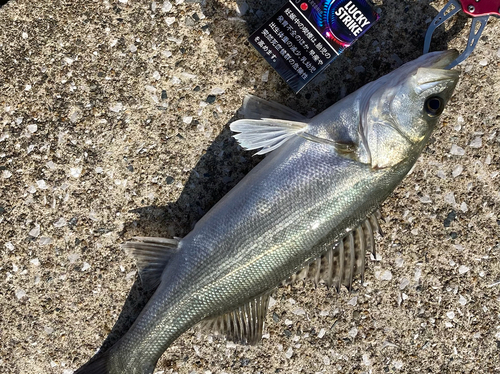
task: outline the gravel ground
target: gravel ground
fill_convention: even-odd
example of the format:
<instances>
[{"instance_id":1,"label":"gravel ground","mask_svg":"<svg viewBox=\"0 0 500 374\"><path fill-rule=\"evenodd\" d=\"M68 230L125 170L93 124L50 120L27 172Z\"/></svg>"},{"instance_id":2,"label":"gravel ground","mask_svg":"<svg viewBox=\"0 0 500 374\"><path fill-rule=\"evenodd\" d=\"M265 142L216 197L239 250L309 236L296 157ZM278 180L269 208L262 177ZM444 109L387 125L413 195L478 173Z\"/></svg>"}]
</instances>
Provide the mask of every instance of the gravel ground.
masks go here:
<instances>
[{"instance_id":1,"label":"gravel ground","mask_svg":"<svg viewBox=\"0 0 500 374\"><path fill-rule=\"evenodd\" d=\"M260 160L239 148L227 130L247 92L283 103L305 114L318 113L342 97L421 54L425 29L444 2L376 0L382 20L299 95L295 95L247 42L247 35L286 1L203 1L97 0L81 1L13 0L0 9L0 335L0 373L69 374L88 360L103 343L107 348L124 333L147 299L136 276L135 263L119 248L131 236L184 236L201 216ZM216 336L206 336L195 329L184 334L159 360L157 373L489 373L500 372L500 182L500 21L491 20L473 55L461 66L462 79L437 131L411 174L382 206L384 236L378 239L378 256L368 263L365 285L356 284L351 294L308 284L281 288L273 298L263 343L253 347L236 345ZM461 13L436 33L432 49L465 48L471 20Z\"/></svg>"}]
</instances>

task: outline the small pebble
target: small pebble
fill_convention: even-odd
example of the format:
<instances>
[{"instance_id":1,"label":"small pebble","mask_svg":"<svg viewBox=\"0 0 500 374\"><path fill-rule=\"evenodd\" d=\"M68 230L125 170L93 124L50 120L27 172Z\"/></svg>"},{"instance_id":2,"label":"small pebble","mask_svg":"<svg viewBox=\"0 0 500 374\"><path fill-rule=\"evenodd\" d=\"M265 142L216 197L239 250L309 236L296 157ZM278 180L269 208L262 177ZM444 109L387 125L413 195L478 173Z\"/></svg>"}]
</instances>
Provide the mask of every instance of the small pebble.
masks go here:
<instances>
[{"instance_id":1,"label":"small pebble","mask_svg":"<svg viewBox=\"0 0 500 374\"><path fill-rule=\"evenodd\" d=\"M305 315L306 313L304 309L299 307L297 307L293 309L292 312L295 315Z\"/></svg>"},{"instance_id":2,"label":"small pebble","mask_svg":"<svg viewBox=\"0 0 500 374\"><path fill-rule=\"evenodd\" d=\"M447 317L452 320L453 318L454 320L455 315L456 314L452 311L450 311L446 313Z\"/></svg>"},{"instance_id":3,"label":"small pebble","mask_svg":"<svg viewBox=\"0 0 500 374\"><path fill-rule=\"evenodd\" d=\"M187 117L183 117L183 122L186 124L191 124L193 119L193 117L189 116L185 116Z\"/></svg>"},{"instance_id":4,"label":"small pebble","mask_svg":"<svg viewBox=\"0 0 500 374\"><path fill-rule=\"evenodd\" d=\"M390 270L384 270L380 275L380 279L383 280L389 281L392 280L392 274Z\"/></svg>"},{"instance_id":5,"label":"small pebble","mask_svg":"<svg viewBox=\"0 0 500 374\"><path fill-rule=\"evenodd\" d=\"M159 72L158 71L154 71L152 75L155 80L160 80L161 78L161 76Z\"/></svg>"},{"instance_id":6,"label":"small pebble","mask_svg":"<svg viewBox=\"0 0 500 374\"><path fill-rule=\"evenodd\" d=\"M460 210L465 213L466 212L468 211L468 207L466 203L464 202L462 202L460 206Z\"/></svg>"},{"instance_id":7,"label":"small pebble","mask_svg":"<svg viewBox=\"0 0 500 374\"><path fill-rule=\"evenodd\" d=\"M60 228L66 225L67 224L66 220L62 217L52 225L57 228Z\"/></svg>"},{"instance_id":8,"label":"small pebble","mask_svg":"<svg viewBox=\"0 0 500 374\"><path fill-rule=\"evenodd\" d=\"M35 225L35 227L33 229L29 231L29 235L33 237L38 237L40 233L40 225Z\"/></svg>"},{"instance_id":9,"label":"small pebble","mask_svg":"<svg viewBox=\"0 0 500 374\"><path fill-rule=\"evenodd\" d=\"M462 172L463 171L463 167L462 165L458 165L453 169L452 174L452 176L455 178L459 176Z\"/></svg>"},{"instance_id":10,"label":"small pebble","mask_svg":"<svg viewBox=\"0 0 500 374\"><path fill-rule=\"evenodd\" d=\"M404 290L410 283L409 279L405 277L403 277L400 282L399 286L400 290Z\"/></svg>"},{"instance_id":11,"label":"small pebble","mask_svg":"<svg viewBox=\"0 0 500 374\"><path fill-rule=\"evenodd\" d=\"M27 129L30 133L34 133L38 130L38 126L36 124L32 124L27 126Z\"/></svg>"},{"instance_id":12,"label":"small pebble","mask_svg":"<svg viewBox=\"0 0 500 374\"><path fill-rule=\"evenodd\" d=\"M84 271L85 271L91 268L91 265L89 264L90 263L84 262L82 267L81 270Z\"/></svg>"},{"instance_id":13,"label":"small pebble","mask_svg":"<svg viewBox=\"0 0 500 374\"><path fill-rule=\"evenodd\" d=\"M275 301L277 300L272 297L269 298L269 303L268 307L269 309L276 305L277 302Z\"/></svg>"},{"instance_id":14,"label":"small pebble","mask_svg":"<svg viewBox=\"0 0 500 374\"><path fill-rule=\"evenodd\" d=\"M241 16L245 15L249 9L249 5L244 1L240 1L242 0L238 1L236 6L237 8L236 10L238 15Z\"/></svg>"},{"instance_id":15,"label":"small pebble","mask_svg":"<svg viewBox=\"0 0 500 374\"><path fill-rule=\"evenodd\" d=\"M366 72L365 71L365 68L362 66L356 66L355 68L354 66L354 71L359 74L362 73Z\"/></svg>"},{"instance_id":16,"label":"small pebble","mask_svg":"<svg viewBox=\"0 0 500 374\"><path fill-rule=\"evenodd\" d=\"M33 258L35 259L30 260L30 263L35 266L39 266L40 264L40 262L38 258Z\"/></svg>"},{"instance_id":17,"label":"small pebble","mask_svg":"<svg viewBox=\"0 0 500 374\"><path fill-rule=\"evenodd\" d=\"M53 241L52 238L48 237L40 237L39 242L39 243L41 246L48 245L52 244Z\"/></svg>"},{"instance_id":18,"label":"small pebble","mask_svg":"<svg viewBox=\"0 0 500 374\"><path fill-rule=\"evenodd\" d=\"M7 179L11 177L12 175L12 173L8 170L3 170L2 173L2 178Z\"/></svg>"},{"instance_id":19,"label":"small pebble","mask_svg":"<svg viewBox=\"0 0 500 374\"><path fill-rule=\"evenodd\" d=\"M403 367L403 362L400 360L393 360L392 363L395 369L396 368L397 370L401 370Z\"/></svg>"},{"instance_id":20,"label":"small pebble","mask_svg":"<svg viewBox=\"0 0 500 374\"><path fill-rule=\"evenodd\" d=\"M444 195L444 200L445 202L453 205L456 204L456 200L455 199L454 194L453 192L449 192Z\"/></svg>"},{"instance_id":21,"label":"small pebble","mask_svg":"<svg viewBox=\"0 0 500 374\"><path fill-rule=\"evenodd\" d=\"M470 268L464 265L461 265L459 268L459 274L463 274L467 273L470 269Z\"/></svg>"},{"instance_id":22,"label":"small pebble","mask_svg":"<svg viewBox=\"0 0 500 374\"><path fill-rule=\"evenodd\" d=\"M416 282L418 282L420 279L422 275L422 269L419 267L417 267L415 271L414 280Z\"/></svg>"},{"instance_id":23,"label":"small pebble","mask_svg":"<svg viewBox=\"0 0 500 374\"><path fill-rule=\"evenodd\" d=\"M465 154L465 150L464 149L460 147L455 144L453 144L451 148L450 152L452 155L463 156Z\"/></svg>"},{"instance_id":24,"label":"small pebble","mask_svg":"<svg viewBox=\"0 0 500 374\"><path fill-rule=\"evenodd\" d=\"M80 259L80 255L77 253L71 253L68 255L68 259L70 264L74 264L76 262Z\"/></svg>"},{"instance_id":25,"label":"small pebble","mask_svg":"<svg viewBox=\"0 0 500 374\"><path fill-rule=\"evenodd\" d=\"M225 90L219 87L215 87L210 91L210 95L220 95L225 93Z\"/></svg>"},{"instance_id":26,"label":"small pebble","mask_svg":"<svg viewBox=\"0 0 500 374\"><path fill-rule=\"evenodd\" d=\"M290 347L289 347L285 354L285 356L288 360L289 359L293 356L293 349Z\"/></svg>"},{"instance_id":27,"label":"small pebble","mask_svg":"<svg viewBox=\"0 0 500 374\"><path fill-rule=\"evenodd\" d=\"M459 297L459 304L461 304L463 306L467 304L467 300L461 295Z\"/></svg>"},{"instance_id":28,"label":"small pebble","mask_svg":"<svg viewBox=\"0 0 500 374\"><path fill-rule=\"evenodd\" d=\"M430 195L425 195L421 197L419 198L421 199L419 199L421 203L432 203L432 201L429 196Z\"/></svg>"},{"instance_id":29,"label":"small pebble","mask_svg":"<svg viewBox=\"0 0 500 374\"><path fill-rule=\"evenodd\" d=\"M38 187L38 188L43 190L48 189L48 187L45 181L43 180L40 180L36 181L36 183Z\"/></svg>"},{"instance_id":30,"label":"small pebble","mask_svg":"<svg viewBox=\"0 0 500 374\"><path fill-rule=\"evenodd\" d=\"M269 75L269 71L268 70L264 72L261 77L262 82L268 82Z\"/></svg>"},{"instance_id":31,"label":"small pebble","mask_svg":"<svg viewBox=\"0 0 500 374\"><path fill-rule=\"evenodd\" d=\"M353 327L350 331L349 329L348 336L354 339L357 335L358 333L358 329L355 327Z\"/></svg>"},{"instance_id":32,"label":"small pebble","mask_svg":"<svg viewBox=\"0 0 500 374\"><path fill-rule=\"evenodd\" d=\"M358 305L357 304L357 297L354 297L350 299L347 303L348 304L354 306Z\"/></svg>"},{"instance_id":33,"label":"small pebble","mask_svg":"<svg viewBox=\"0 0 500 374\"><path fill-rule=\"evenodd\" d=\"M134 45L130 45L129 48L130 52L135 53L137 51L137 47Z\"/></svg>"},{"instance_id":34,"label":"small pebble","mask_svg":"<svg viewBox=\"0 0 500 374\"><path fill-rule=\"evenodd\" d=\"M171 26L174 22L175 24L176 18L174 17L166 17L165 19L167 26ZM170 56L166 56L169 57L171 56L171 53L170 52Z\"/></svg>"},{"instance_id":35,"label":"small pebble","mask_svg":"<svg viewBox=\"0 0 500 374\"><path fill-rule=\"evenodd\" d=\"M108 109L110 109L110 111L118 113L119 112L123 110L123 106L121 102L118 102L116 103Z\"/></svg>"},{"instance_id":36,"label":"small pebble","mask_svg":"<svg viewBox=\"0 0 500 374\"><path fill-rule=\"evenodd\" d=\"M319 339L323 338L326 333L326 329L325 328L321 328L317 336L318 336Z\"/></svg>"},{"instance_id":37,"label":"small pebble","mask_svg":"<svg viewBox=\"0 0 500 374\"><path fill-rule=\"evenodd\" d=\"M363 365L368 366L372 365L371 364L371 361L369 357L369 354L365 354L367 353L363 354L362 358L363 362Z\"/></svg>"},{"instance_id":38,"label":"small pebble","mask_svg":"<svg viewBox=\"0 0 500 374\"><path fill-rule=\"evenodd\" d=\"M82 168L80 167L76 167L74 168L70 168L70 176L74 178L78 178L80 177L82 172Z\"/></svg>"},{"instance_id":39,"label":"small pebble","mask_svg":"<svg viewBox=\"0 0 500 374\"><path fill-rule=\"evenodd\" d=\"M169 12L171 11L173 6L172 5L168 0L164 2L162 6L162 11L165 12Z\"/></svg>"},{"instance_id":40,"label":"small pebble","mask_svg":"<svg viewBox=\"0 0 500 374\"><path fill-rule=\"evenodd\" d=\"M135 277L136 273L136 271L130 271L132 272L128 272L125 277L127 279L125 280L130 280Z\"/></svg>"},{"instance_id":41,"label":"small pebble","mask_svg":"<svg viewBox=\"0 0 500 374\"><path fill-rule=\"evenodd\" d=\"M25 297L27 296L26 291L20 288L16 290L15 294L18 300L20 300Z\"/></svg>"},{"instance_id":42,"label":"small pebble","mask_svg":"<svg viewBox=\"0 0 500 374\"><path fill-rule=\"evenodd\" d=\"M479 65L484 66L488 65L488 61L485 59L479 61Z\"/></svg>"},{"instance_id":43,"label":"small pebble","mask_svg":"<svg viewBox=\"0 0 500 374\"><path fill-rule=\"evenodd\" d=\"M482 138L480 137L476 137L476 138L472 140L469 146L472 148L481 148L482 146Z\"/></svg>"}]
</instances>

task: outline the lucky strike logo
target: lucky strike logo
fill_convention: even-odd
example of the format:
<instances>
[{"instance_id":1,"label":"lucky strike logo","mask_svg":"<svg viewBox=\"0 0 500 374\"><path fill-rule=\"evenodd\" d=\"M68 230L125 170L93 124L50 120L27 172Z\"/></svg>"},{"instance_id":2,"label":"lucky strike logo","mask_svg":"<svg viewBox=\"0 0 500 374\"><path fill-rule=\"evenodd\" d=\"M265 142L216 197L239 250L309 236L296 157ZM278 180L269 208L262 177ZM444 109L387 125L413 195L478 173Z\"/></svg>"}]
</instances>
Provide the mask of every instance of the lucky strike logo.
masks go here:
<instances>
[{"instance_id":1,"label":"lucky strike logo","mask_svg":"<svg viewBox=\"0 0 500 374\"><path fill-rule=\"evenodd\" d=\"M320 13L316 10L314 17L316 22L321 29L324 36L329 39L335 42L344 48L349 46L371 25L372 21L366 15L372 15L373 11L369 5L363 2L356 2L352 0L340 0L336 1L328 0L322 0L319 5Z\"/></svg>"}]
</instances>

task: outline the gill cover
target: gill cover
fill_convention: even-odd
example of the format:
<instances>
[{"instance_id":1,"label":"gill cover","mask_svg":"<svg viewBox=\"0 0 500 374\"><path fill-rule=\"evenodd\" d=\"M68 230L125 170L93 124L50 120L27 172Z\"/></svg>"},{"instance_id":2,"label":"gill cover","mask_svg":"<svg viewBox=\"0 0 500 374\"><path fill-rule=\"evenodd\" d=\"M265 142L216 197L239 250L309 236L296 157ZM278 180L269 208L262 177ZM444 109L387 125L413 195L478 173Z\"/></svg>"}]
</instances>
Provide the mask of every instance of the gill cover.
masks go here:
<instances>
[{"instance_id":1,"label":"gill cover","mask_svg":"<svg viewBox=\"0 0 500 374\"><path fill-rule=\"evenodd\" d=\"M372 168L379 169L393 166L404 160L408 156L408 152L416 145L420 144L430 136L446 104L450 98L458 81L459 72L442 69L450 61L457 56L457 51L447 51L428 54L405 65L365 87L361 100L359 130L361 141L357 156L360 161L371 164Z\"/></svg>"}]
</instances>

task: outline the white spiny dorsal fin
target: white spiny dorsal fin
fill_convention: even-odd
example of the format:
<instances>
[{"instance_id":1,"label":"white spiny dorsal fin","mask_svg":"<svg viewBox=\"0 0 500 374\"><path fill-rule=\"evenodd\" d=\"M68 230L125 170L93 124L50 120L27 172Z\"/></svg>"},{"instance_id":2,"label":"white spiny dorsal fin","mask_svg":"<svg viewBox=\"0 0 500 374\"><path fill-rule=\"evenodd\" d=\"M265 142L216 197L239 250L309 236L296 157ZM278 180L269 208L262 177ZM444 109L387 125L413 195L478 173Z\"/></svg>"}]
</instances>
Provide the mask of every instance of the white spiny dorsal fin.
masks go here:
<instances>
[{"instance_id":1,"label":"white spiny dorsal fin","mask_svg":"<svg viewBox=\"0 0 500 374\"><path fill-rule=\"evenodd\" d=\"M245 119L255 119L259 120L265 118L271 118L287 120L295 122L303 122L305 123L309 120L304 116L293 110L283 105L270 101L265 100L252 95L246 95L243 101L243 104L240 112Z\"/></svg>"},{"instance_id":2,"label":"white spiny dorsal fin","mask_svg":"<svg viewBox=\"0 0 500 374\"><path fill-rule=\"evenodd\" d=\"M230 129L234 132L239 132L234 137L245 150L250 150L261 149L255 154L260 155L268 153L279 147L291 138L305 131L307 127L307 123L265 118L261 120L247 119L237 120L230 125Z\"/></svg>"},{"instance_id":3,"label":"white spiny dorsal fin","mask_svg":"<svg viewBox=\"0 0 500 374\"><path fill-rule=\"evenodd\" d=\"M365 262L365 257L367 252L375 253L375 242L374 235L381 232L377 219L381 215L378 211L371 215L358 227L354 230L350 231L342 240L334 244L331 249L327 251L294 274L288 281L284 282L286 284L307 279L311 279L316 284L323 280L329 288L334 285L338 292L343 284L350 291L356 275L361 274L361 282L364 282Z\"/></svg>"},{"instance_id":4,"label":"white spiny dorsal fin","mask_svg":"<svg viewBox=\"0 0 500 374\"><path fill-rule=\"evenodd\" d=\"M236 343L253 345L259 343L262 337L265 319L269 303L269 299L271 292L267 293L252 300L246 304L232 311L217 317L207 319L198 324L202 329L208 332L214 332L226 336L227 339Z\"/></svg>"},{"instance_id":5,"label":"white spiny dorsal fin","mask_svg":"<svg viewBox=\"0 0 500 374\"><path fill-rule=\"evenodd\" d=\"M160 283L161 275L168 262L177 252L179 240L175 239L170 239L150 237L134 237L132 241L124 243L121 247L135 258L143 286L147 289L154 289Z\"/></svg>"}]
</instances>

